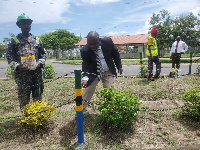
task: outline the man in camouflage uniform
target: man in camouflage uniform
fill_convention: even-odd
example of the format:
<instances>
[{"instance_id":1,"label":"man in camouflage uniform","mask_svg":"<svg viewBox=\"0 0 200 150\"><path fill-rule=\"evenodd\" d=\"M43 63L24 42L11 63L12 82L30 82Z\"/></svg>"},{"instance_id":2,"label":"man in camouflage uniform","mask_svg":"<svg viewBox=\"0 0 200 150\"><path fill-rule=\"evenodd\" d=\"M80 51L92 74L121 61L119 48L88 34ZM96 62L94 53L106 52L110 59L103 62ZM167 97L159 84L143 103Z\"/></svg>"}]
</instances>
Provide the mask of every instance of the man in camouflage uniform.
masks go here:
<instances>
[{"instance_id":1,"label":"man in camouflage uniform","mask_svg":"<svg viewBox=\"0 0 200 150\"><path fill-rule=\"evenodd\" d=\"M46 53L43 47L41 40L37 37L35 36L30 33L32 20L26 15L25 14L21 14L17 19L16 25L20 28L21 28L22 33L21 33L16 36L12 35L12 37L11 41L8 45L7 54L7 58L9 66L14 70L15 81L16 81L18 88L18 97L21 111L23 110L24 106L30 102L30 95L32 91L32 95L33 101L41 100L44 87L42 76L42 69L44 65L46 58Z\"/></svg>"}]
</instances>

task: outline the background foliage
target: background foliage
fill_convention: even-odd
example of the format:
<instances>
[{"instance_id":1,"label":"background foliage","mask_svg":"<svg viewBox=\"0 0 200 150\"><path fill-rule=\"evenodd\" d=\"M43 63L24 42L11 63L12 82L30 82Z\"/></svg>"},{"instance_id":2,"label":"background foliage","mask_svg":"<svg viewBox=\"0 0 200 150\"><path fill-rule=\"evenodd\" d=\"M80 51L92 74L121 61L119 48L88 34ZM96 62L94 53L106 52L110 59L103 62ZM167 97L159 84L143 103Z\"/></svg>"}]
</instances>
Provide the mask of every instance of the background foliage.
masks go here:
<instances>
[{"instance_id":1,"label":"background foliage","mask_svg":"<svg viewBox=\"0 0 200 150\"><path fill-rule=\"evenodd\" d=\"M161 10L160 13L156 14L154 12L149 22L149 26L150 24L151 26L149 33L153 27L157 27L158 29L157 43L159 48L159 49L163 50L164 48L171 47L172 44L175 40L177 36L180 36L182 40L186 42L189 46L194 47L198 46L197 45L196 41L200 38L200 29L199 31L200 25L200 20L192 13L191 13L188 15L184 15L178 16L173 19L171 18L170 13L166 10Z\"/></svg>"},{"instance_id":2,"label":"background foliage","mask_svg":"<svg viewBox=\"0 0 200 150\"><path fill-rule=\"evenodd\" d=\"M64 50L71 49L75 48L75 44L78 43L78 42L80 38L79 36L75 36L74 34L69 32L70 31L64 30L58 29L60 30L57 30L53 32L46 34L40 36L41 41L42 39L43 44L46 49L56 50L60 49Z\"/></svg>"}]
</instances>

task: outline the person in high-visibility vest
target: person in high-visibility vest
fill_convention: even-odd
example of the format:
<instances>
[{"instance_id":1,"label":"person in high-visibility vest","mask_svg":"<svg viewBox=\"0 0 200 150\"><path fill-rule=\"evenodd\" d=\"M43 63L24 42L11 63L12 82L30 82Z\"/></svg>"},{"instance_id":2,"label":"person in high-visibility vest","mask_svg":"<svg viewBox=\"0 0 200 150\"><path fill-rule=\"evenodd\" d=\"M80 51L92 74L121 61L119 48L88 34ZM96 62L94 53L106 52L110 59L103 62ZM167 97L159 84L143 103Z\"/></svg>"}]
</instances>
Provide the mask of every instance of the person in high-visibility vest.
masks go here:
<instances>
[{"instance_id":1,"label":"person in high-visibility vest","mask_svg":"<svg viewBox=\"0 0 200 150\"><path fill-rule=\"evenodd\" d=\"M44 65L46 58L46 52L40 39L32 34L30 33L32 21L27 15L23 13L19 16L18 16L16 24L21 29L22 33L21 33L16 36L14 34L10 33L12 37L11 41L8 45L7 53L6 55L9 66L14 70L14 75L18 88L18 97L21 111L23 111L24 106L30 102L30 95L32 91L32 95L33 101L41 100L42 98L43 88L44 88L42 76L42 69Z\"/></svg>"},{"instance_id":2,"label":"person in high-visibility vest","mask_svg":"<svg viewBox=\"0 0 200 150\"><path fill-rule=\"evenodd\" d=\"M156 39L155 39L158 33L158 29L155 27L151 30L151 34L148 38L147 47L146 54L148 57L148 75L149 73L148 77L150 80L154 80L154 78L159 78L158 77L160 76L161 68L161 63L158 55L158 51ZM153 63L157 64L156 65L156 72L154 77L153 76Z\"/></svg>"}]
</instances>

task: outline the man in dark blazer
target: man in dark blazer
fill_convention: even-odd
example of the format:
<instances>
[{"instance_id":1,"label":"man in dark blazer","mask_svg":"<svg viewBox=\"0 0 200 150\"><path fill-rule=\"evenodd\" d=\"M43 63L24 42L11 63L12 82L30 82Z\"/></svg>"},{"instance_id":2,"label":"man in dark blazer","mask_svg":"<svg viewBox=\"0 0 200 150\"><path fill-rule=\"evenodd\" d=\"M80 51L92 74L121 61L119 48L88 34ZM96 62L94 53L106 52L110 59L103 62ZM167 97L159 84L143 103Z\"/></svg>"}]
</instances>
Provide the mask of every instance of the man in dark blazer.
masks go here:
<instances>
[{"instance_id":1,"label":"man in dark blazer","mask_svg":"<svg viewBox=\"0 0 200 150\"><path fill-rule=\"evenodd\" d=\"M85 106L84 110L87 111L87 107L95 91L97 85L99 81L102 81L103 85L103 87L111 87L113 83L114 79L114 76L117 76L116 68L118 69L118 73L122 74L123 70L122 68L121 59L118 50L115 46L111 38L109 37L99 38L99 34L95 31L90 31L87 36L87 44L81 49L82 65L82 74L83 76L82 80L83 92L82 96L83 100L83 103Z\"/></svg>"}]
</instances>

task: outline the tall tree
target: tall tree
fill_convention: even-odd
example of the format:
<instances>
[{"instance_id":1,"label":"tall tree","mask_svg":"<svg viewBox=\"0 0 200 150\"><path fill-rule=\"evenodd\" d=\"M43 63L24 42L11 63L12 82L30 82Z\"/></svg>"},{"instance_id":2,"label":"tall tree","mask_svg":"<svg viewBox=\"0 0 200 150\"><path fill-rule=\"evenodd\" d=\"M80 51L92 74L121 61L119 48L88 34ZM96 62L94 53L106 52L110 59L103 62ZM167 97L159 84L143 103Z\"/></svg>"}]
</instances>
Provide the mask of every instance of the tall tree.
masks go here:
<instances>
[{"instance_id":1,"label":"tall tree","mask_svg":"<svg viewBox=\"0 0 200 150\"><path fill-rule=\"evenodd\" d=\"M8 44L11 40L11 38L5 37L3 39L3 43L6 44Z\"/></svg>"},{"instance_id":2,"label":"tall tree","mask_svg":"<svg viewBox=\"0 0 200 150\"><path fill-rule=\"evenodd\" d=\"M69 32L70 31L64 30L56 30L56 31L46 34L40 36L41 41L42 39L43 44L46 49L51 49L55 51L58 51L59 49L64 50L71 49L75 48L75 44L78 43L78 42L80 38L79 36L75 36L74 34Z\"/></svg>"},{"instance_id":3,"label":"tall tree","mask_svg":"<svg viewBox=\"0 0 200 150\"><path fill-rule=\"evenodd\" d=\"M190 46L194 47L198 38L200 38L200 29L199 31L200 25L200 20L195 16L191 13L189 15L185 16L182 15L177 17L173 19L171 19L170 14L165 10L161 10L160 13L156 14L154 13L151 18L149 23L151 26L150 30L155 26L157 27L159 32L157 37L157 41L159 49L160 50L163 52L164 52L164 48L171 47L171 45L175 40L178 35ZM165 55L163 54L165 53L161 53L161 56Z\"/></svg>"},{"instance_id":4,"label":"tall tree","mask_svg":"<svg viewBox=\"0 0 200 150\"><path fill-rule=\"evenodd\" d=\"M6 53L7 47L8 47L7 44L4 45L0 43L0 54Z\"/></svg>"}]
</instances>

